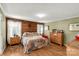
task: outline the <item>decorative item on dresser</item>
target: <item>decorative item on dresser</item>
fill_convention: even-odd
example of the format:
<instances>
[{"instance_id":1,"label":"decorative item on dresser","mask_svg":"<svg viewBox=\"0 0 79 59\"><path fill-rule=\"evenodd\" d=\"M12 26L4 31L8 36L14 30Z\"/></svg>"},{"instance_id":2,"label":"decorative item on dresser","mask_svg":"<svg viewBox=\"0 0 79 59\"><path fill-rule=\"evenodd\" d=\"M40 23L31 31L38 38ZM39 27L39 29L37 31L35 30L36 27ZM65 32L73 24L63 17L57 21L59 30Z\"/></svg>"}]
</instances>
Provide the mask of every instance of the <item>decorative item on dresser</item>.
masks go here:
<instances>
[{"instance_id":1,"label":"decorative item on dresser","mask_svg":"<svg viewBox=\"0 0 79 59\"><path fill-rule=\"evenodd\" d=\"M63 35L63 30L61 30L53 29L53 30L50 34L50 39L52 43L56 43L60 45L61 47L63 44L63 38L64 40Z\"/></svg>"},{"instance_id":2,"label":"decorative item on dresser","mask_svg":"<svg viewBox=\"0 0 79 59\"><path fill-rule=\"evenodd\" d=\"M9 45L11 45L20 44L21 40L20 42L20 37L17 35L13 36L15 37L10 37L10 41Z\"/></svg>"}]
</instances>

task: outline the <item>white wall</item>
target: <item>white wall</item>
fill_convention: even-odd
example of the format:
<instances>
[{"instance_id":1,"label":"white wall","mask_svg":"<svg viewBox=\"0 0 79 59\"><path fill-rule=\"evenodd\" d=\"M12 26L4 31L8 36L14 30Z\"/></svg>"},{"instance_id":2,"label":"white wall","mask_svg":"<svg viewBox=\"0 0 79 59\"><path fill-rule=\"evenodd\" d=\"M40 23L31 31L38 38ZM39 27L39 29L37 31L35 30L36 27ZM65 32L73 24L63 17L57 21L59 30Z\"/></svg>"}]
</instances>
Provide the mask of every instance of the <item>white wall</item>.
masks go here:
<instances>
[{"instance_id":1,"label":"white wall","mask_svg":"<svg viewBox=\"0 0 79 59\"><path fill-rule=\"evenodd\" d=\"M5 17L1 10L0 8L0 53L1 55L6 47L6 22Z\"/></svg>"}]
</instances>

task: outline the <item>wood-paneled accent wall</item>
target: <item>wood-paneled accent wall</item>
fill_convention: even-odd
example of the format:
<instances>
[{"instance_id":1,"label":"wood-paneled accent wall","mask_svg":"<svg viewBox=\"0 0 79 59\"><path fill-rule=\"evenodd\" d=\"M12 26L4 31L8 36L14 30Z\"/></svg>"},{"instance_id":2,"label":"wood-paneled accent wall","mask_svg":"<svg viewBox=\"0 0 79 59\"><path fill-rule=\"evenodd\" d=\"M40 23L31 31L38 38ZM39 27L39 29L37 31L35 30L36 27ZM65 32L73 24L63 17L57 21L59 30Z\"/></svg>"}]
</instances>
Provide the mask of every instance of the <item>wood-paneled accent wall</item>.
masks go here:
<instances>
[{"instance_id":1,"label":"wood-paneled accent wall","mask_svg":"<svg viewBox=\"0 0 79 59\"><path fill-rule=\"evenodd\" d=\"M27 32L37 32L37 24L38 23L34 22L22 21L22 33Z\"/></svg>"}]
</instances>

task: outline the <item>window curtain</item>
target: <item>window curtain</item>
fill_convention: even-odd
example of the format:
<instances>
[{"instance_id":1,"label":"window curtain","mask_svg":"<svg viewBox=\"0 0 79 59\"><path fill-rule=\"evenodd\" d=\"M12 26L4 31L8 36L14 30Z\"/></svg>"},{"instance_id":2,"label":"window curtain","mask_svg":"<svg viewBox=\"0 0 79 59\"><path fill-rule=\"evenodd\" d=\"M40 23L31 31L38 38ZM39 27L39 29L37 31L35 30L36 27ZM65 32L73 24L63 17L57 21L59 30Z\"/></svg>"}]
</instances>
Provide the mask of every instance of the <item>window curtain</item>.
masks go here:
<instances>
[{"instance_id":1,"label":"window curtain","mask_svg":"<svg viewBox=\"0 0 79 59\"><path fill-rule=\"evenodd\" d=\"M43 34L43 32L44 28L42 24L37 24L37 33L42 34Z\"/></svg>"},{"instance_id":2,"label":"window curtain","mask_svg":"<svg viewBox=\"0 0 79 59\"><path fill-rule=\"evenodd\" d=\"M8 44L10 40L10 37L14 37L12 36L17 35L21 38L21 22L18 21L8 20Z\"/></svg>"}]
</instances>

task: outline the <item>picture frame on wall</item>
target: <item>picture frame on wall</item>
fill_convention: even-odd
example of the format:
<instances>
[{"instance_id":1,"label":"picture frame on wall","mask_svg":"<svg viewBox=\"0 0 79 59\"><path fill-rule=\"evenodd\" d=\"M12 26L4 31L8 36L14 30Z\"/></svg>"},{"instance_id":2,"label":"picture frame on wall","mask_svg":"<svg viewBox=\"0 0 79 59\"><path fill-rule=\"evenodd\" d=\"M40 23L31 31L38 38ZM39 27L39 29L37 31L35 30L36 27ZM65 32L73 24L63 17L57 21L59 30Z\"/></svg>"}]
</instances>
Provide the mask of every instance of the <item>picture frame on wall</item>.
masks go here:
<instances>
[{"instance_id":1,"label":"picture frame on wall","mask_svg":"<svg viewBox=\"0 0 79 59\"><path fill-rule=\"evenodd\" d=\"M75 24L70 24L69 26L69 30L72 31L79 31L79 23L73 23Z\"/></svg>"}]
</instances>

